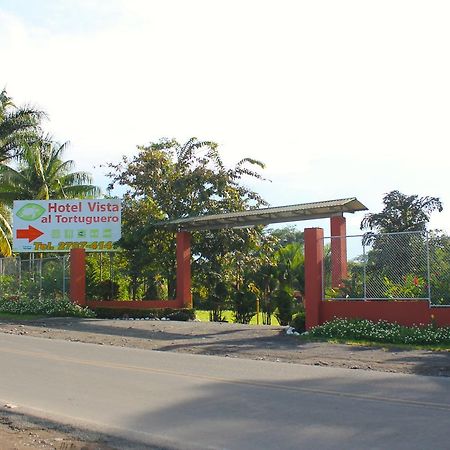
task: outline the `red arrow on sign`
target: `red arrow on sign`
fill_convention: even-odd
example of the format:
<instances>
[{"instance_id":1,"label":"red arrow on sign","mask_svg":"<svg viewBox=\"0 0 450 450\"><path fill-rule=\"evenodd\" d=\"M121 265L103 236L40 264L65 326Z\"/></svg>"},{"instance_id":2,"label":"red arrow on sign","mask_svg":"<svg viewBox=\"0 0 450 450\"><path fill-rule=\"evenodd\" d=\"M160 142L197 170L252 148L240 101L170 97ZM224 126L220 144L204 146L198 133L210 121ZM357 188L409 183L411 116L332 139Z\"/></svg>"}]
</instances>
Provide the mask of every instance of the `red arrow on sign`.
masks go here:
<instances>
[{"instance_id":1,"label":"red arrow on sign","mask_svg":"<svg viewBox=\"0 0 450 450\"><path fill-rule=\"evenodd\" d=\"M16 235L17 239L28 239L28 242L31 242L39 237L44 234L43 232L37 229L30 225L29 224L28 229L18 230L17 231Z\"/></svg>"}]
</instances>

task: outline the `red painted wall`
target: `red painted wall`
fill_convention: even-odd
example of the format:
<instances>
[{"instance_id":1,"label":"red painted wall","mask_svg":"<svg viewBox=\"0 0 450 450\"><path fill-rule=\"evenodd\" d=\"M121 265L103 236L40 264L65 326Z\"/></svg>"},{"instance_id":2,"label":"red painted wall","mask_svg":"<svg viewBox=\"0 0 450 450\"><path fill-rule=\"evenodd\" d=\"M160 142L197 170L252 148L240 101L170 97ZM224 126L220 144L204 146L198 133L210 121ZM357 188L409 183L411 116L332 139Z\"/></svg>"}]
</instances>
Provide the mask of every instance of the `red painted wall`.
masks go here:
<instances>
[{"instance_id":1,"label":"red painted wall","mask_svg":"<svg viewBox=\"0 0 450 450\"><path fill-rule=\"evenodd\" d=\"M429 307L428 301L399 301L373 301L323 300L320 306L320 324L338 318L357 318L368 319L373 321L384 320L391 322L395 322L407 326L423 324L430 324L433 319L438 326L450 326L450 308L443 308Z\"/></svg>"}]
</instances>

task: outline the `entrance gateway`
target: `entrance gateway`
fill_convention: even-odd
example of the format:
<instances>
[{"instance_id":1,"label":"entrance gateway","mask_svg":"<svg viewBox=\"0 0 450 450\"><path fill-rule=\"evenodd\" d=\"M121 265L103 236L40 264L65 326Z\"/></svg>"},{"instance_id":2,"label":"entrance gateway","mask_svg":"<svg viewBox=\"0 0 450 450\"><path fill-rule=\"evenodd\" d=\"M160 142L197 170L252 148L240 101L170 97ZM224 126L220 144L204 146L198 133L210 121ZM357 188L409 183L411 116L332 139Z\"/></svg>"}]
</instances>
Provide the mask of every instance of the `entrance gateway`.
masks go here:
<instances>
[{"instance_id":1,"label":"entrance gateway","mask_svg":"<svg viewBox=\"0 0 450 450\"><path fill-rule=\"evenodd\" d=\"M285 206L256 209L237 212L200 216L182 218L170 221L160 222L154 225L177 232L177 296L185 307L192 307L190 253L190 233L194 231L209 230L225 228L239 228L260 225L329 218L331 227L331 237L342 237L342 239L332 239L331 250L331 267L333 284L338 285L347 275L346 222L344 214L368 210L356 197Z\"/></svg>"}]
</instances>

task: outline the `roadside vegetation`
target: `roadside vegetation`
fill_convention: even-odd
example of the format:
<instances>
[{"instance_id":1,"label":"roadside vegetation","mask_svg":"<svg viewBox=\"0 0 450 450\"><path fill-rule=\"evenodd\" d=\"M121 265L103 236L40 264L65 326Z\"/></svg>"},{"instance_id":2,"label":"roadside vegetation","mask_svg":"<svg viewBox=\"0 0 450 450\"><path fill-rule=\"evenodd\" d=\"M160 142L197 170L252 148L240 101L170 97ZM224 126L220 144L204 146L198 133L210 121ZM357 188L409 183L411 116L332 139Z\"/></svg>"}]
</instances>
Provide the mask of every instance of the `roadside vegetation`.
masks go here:
<instances>
[{"instance_id":1,"label":"roadside vegetation","mask_svg":"<svg viewBox=\"0 0 450 450\"><path fill-rule=\"evenodd\" d=\"M428 345L434 346L439 345L449 349L450 345L450 327L438 327L433 324L408 327L380 320L376 322L362 319L337 319L313 328L308 332L304 333L304 336L309 337L332 339L343 341L349 341L369 343L396 344L401 344L417 346Z\"/></svg>"},{"instance_id":2,"label":"roadside vegetation","mask_svg":"<svg viewBox=\"0 0 450 450\"><path fill-rule=\"evenodd\" d=\"M24 320L32 316L63 317L81 317L90 318L95 317L95 313L87 308L80 307L66 298L57 299L53 298L47 299L31 298L21 297L23 298L9 299L0 298L0 317L6 317L10 316L10 318L14 315L20 319L22 315ZM3 316L6 312L7 316Z\"/></svg>"}]
</instances>

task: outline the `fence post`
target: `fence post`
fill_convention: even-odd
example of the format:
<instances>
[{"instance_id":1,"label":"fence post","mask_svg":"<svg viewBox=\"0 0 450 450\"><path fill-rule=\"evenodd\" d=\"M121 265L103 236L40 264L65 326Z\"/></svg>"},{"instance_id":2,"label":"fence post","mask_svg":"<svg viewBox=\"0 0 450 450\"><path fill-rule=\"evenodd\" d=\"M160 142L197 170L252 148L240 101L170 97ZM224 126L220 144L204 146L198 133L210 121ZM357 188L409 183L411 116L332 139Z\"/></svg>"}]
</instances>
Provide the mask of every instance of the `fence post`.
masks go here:
<instances>
[{"instance_id":1,"label":"fence post","mask_svg":"<svg viewBox=\"0 0 450 450\"><path fill-rule=\"evenodd\" d=\"M323 241L324 233L322 228L306 228L304 231L305 253L305 303L306 325L306 330L320 324L320 305L322 300L323 276Z\"/></svg>"},{"instance_id":2,"label":"fence post","mask_svg":"<svg viewBox=\"0 0 450 450\"><path fill-rule=\"evenodd\" d=\"M191 255L190 246L190 242L191 236L189 232L181 231L176 234L176 259L177 263L176 272L176 297L181 303L184 308L192 308L191 279L191 264L190 259Z\"/></svg>"},{"instance_id":3,"label":"fence post","mask_svg":"<svg viewBox=\"0 0 450 450\"><path fill-rule=\"evenodd\" d=\"M79 248L77 249L70 249L70 300L75 303L81 306L86 305L86 256L84 249Z\"/></svg>"},{"instance_id":4,"label":"fence post","mask_svg":"<svg viewBox=\"0 0 450 450\"><path fill-rule=\"evenodd\" d=\"M331 265L332 287L333 288L339 287L343 280L347 278L348 275L347 270L347 259L346 236L346 219L342 215L331 217L330 221L331 229Z\"/></svg>"}]
</instances>

